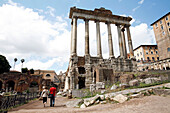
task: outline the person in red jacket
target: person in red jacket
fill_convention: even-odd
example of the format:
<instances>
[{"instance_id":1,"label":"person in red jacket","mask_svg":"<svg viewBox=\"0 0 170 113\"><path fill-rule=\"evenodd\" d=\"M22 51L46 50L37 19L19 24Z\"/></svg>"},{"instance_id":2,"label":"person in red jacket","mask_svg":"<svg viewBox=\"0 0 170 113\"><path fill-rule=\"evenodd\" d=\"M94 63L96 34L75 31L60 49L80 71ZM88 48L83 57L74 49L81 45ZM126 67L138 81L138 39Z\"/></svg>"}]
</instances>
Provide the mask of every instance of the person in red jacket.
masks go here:
<instances>
[{"instance_id":1,"label":"person in red jacket","mask_svg":"<svg viewBox=\"0 0 170 113\"><path fill-rule=\"evenodd\" d=\"M50 91L51 98L50 99L50 107L54 107L55 101L56 88L55 87L51 87L49 91Z\"/></svg>"}]
</instances>

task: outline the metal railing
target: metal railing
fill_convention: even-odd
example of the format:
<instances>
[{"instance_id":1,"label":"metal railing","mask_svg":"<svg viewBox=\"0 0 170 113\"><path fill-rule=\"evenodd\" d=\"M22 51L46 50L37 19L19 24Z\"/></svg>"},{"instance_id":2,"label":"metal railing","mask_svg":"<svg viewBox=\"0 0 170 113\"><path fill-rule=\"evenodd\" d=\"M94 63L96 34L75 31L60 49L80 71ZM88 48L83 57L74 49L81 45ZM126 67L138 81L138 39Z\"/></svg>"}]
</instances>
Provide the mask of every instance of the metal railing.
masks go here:
<instances>
[{"instance_id":1,"label":"metal railing","mask_svg":"<svg viewBox=\"0 0 170 113\"><path fill-rule=\"evenodd\" d=\"M26 94L19 94L7 96L1 96L0 99L0 112L4 110L8 110L6 109L19 105L23 104L29 101L30 100L32 100L38 97L38 94L36 93L28 93Z\"/></svg>"}]
</instances>

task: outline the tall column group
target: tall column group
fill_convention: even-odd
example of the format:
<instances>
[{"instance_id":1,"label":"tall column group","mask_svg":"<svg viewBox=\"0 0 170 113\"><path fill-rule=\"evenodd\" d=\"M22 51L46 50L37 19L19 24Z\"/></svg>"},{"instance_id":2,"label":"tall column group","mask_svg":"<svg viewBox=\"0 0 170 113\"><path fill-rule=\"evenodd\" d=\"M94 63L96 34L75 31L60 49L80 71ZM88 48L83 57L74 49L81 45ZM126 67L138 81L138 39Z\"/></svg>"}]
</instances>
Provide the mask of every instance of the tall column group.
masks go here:
<instances>
[{"instance_id":1,"label":"tall column group","mask_svg":"<svg viewBox=\"0 0 170 113\"><path fill-rule=\"evenodd\" d=\"M127 51L126 46L125 34L124 32L126 27L127 35L128 45L130 54L130 58L133 58L134 55L133 50L132 42L131 38L130 29L129 30L130 25L126 25L116 24L117 28L118 36L119 46L120 54L120 58L122 58L126 59L127 57ZM77 17L73 17L72 19L71 28L71 56L77 56L77 19L78 19ZM99 20L95 20L96 26L96 33L97 49L97 57L102 58L102 52L101 41L100 26L100 22ZM85 23L85 56L90 56L89 35L89 21L88 19L84 19ZM114 54L113 45L111 29L111 22L106 21L108 32L108 38L109 54L109 58L114 58Z\"/></svg>"}]
</instances>

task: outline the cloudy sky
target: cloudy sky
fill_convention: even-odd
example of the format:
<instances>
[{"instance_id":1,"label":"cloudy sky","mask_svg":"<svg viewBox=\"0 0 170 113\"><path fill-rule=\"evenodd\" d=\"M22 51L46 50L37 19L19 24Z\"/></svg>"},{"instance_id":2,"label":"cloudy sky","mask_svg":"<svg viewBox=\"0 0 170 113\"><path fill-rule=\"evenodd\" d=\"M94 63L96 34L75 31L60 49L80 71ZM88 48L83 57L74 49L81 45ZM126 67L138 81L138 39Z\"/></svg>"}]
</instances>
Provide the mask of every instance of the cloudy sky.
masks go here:
<instances>
[{"instance_id":1,"label":"cloudy sky","mask_svg":"<svg viewBox=\"0 0 170 113\"><path fill-rule=\"evenodd\" d=\"M16 63L15 69L20 71L21 67L20 59L25 59L23 67L27 67L29 69L55 70L58 74L61 71L66 71L68 64L70 53L70 48L71 28L70 24L71 20L68 18L70 7L76 6L76 7L89 10L92 10L96 8L104 7L107 9L111 10L113 14L118 15L126 16L130 16L134 19L130 22L132 24L130 29L134 48L142 44L156 44L152 27L149 25L170 11L170 6L169 8L170 0L0 0L0 54L5 56L14 70L14 58L19 59ZM78 55L83 56L84 54L84 39L85 33L84 24L83 20L78 20ZM108 58L109 55L108 50L108 41L107 26L103 23L100 24L101 29L102 47L103 58ZM91 56L97 56L96 47L96 30L94 22L90 22L90 52ZM117 37L117 28L113 25L111 25L114 50L115 55L118 56L119 54L119 50Z\"/></svg>"}]
</instances>

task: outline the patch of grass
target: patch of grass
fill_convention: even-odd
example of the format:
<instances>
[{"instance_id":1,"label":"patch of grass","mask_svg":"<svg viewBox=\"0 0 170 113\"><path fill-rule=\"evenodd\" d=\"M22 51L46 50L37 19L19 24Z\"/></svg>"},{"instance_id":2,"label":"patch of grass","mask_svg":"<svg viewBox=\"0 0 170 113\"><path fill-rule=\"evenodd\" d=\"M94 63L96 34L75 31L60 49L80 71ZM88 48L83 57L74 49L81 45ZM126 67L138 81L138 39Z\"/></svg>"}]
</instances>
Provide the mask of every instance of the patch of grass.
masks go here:
<instances>
[{"instance_id":1,"label":"patch of grass","mask_svg":"<svg viewBox=\"0 0 170 113\"><path fill-rule=\"evenodd\" d=\"M170 89L170 88L163 86L162 89Z\"/></svg>"},{"instance_id":2,"label":"patch of grass","mask_svg":"<svg viewBox=\"0 0 170 113\"><path fill-rule=\"evenodd\" d=\"M128 89L141 88L149 87L162 84L167 83L169 83L170 81L168 80L160 82L150 84L140 83L140 85L138 86L129 87Z\"/></svg>"}]
</instances>

